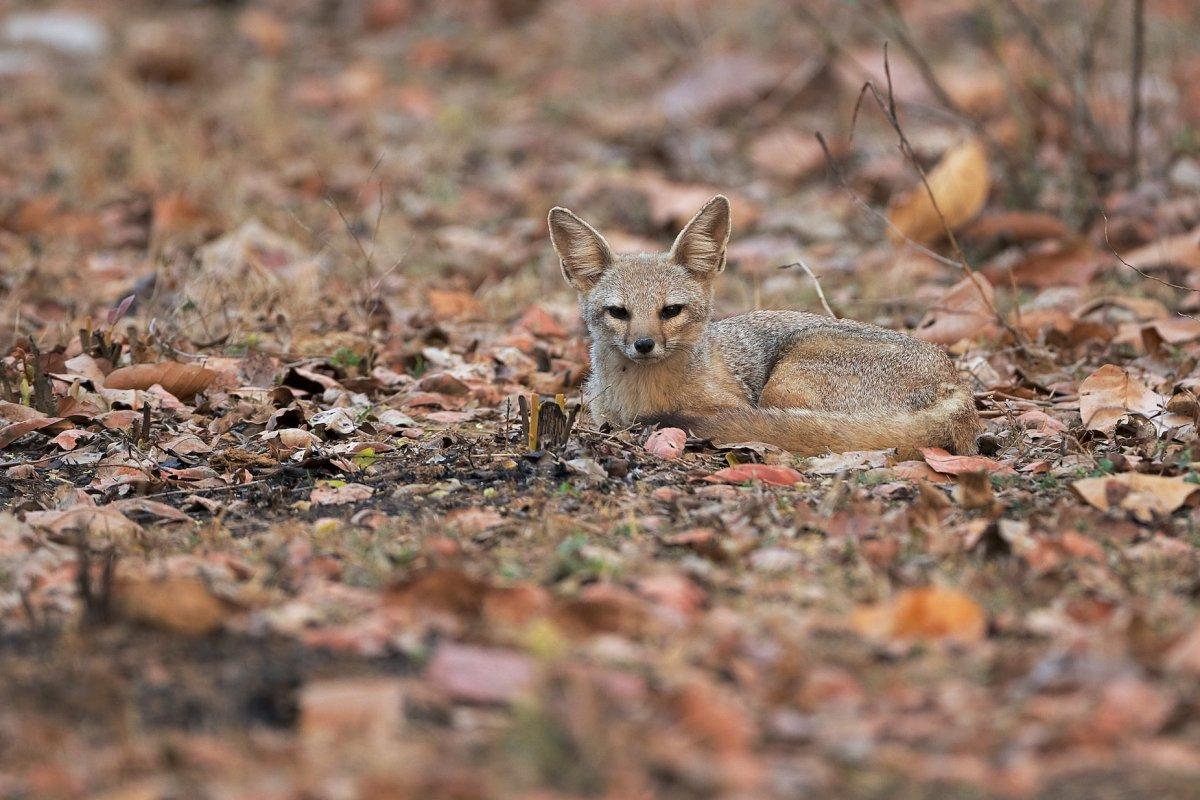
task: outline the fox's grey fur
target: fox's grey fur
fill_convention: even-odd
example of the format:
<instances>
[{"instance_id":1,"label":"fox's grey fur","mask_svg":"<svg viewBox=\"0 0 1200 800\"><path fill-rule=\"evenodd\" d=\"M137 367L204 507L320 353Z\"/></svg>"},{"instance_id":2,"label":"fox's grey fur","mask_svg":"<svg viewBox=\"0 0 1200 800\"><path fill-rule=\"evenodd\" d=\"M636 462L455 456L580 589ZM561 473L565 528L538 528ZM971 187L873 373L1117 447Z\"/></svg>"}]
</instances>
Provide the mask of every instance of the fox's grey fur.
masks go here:
<instances>
[{"instance_id":1,"label":"fox's grey fur","mask_svg":"<svg viewBox=\"0 0 1200 800\"><path fill-rule=\"evenodd\" d=\"M567 209L556 206L549 214L550 235L567 281L578 291L581 311L591 336L591 373L584 393L593 415L623 428L636 422L671 421L718 442L763 441L803 454L896 447L906 451L925 446L942 446L959 453L972 453L981 427L970 392L945 354L937 347L874 325L793 311L756 311L712 322L712 283L723 269L731 225L729 202L718 194L688 223L666 254L615 254L600 233Z\"/></svg>"}]
</instances>

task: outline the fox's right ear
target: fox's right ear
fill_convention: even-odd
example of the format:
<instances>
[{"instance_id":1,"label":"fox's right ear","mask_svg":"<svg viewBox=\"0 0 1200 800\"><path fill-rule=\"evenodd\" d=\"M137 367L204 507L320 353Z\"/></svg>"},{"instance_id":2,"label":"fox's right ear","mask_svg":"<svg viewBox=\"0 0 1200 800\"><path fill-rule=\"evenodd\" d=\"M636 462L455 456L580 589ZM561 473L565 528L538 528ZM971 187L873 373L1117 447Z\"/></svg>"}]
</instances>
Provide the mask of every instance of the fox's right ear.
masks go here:
<instances>
[{"instance_id":1,"label":"fox's right ear","mask_svg":"<svg viewBox=\"0 0 1200 800\"><path fill-rule=\"evenodd\" d=\"M548 223L552 244L559 257L564 276L569 284L581 292L590 290L613 263L613 254L607 242L597 231L569 210L561 207L555 207L549 212Z\"/></svg>"}]
</instances>

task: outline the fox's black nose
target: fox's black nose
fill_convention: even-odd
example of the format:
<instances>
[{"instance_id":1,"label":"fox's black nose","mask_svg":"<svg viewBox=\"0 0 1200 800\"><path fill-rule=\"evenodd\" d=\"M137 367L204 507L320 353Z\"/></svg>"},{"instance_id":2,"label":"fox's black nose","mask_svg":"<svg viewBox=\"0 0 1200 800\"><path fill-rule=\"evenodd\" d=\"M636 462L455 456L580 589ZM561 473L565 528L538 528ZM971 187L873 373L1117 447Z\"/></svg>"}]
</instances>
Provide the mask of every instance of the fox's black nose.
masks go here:
<instances>
[{"instance_id":1,"label":"fox's black nose","mask_svg":"<svg viewBox=\"0 0 1200 800\"><path fill-rule=\"evenodd\" d=\"M647 337L637 339L634 343L634 347L637 352L643 354L648 354L654 349L655 343L653 338Z\"/></svg>"}]
</instances>

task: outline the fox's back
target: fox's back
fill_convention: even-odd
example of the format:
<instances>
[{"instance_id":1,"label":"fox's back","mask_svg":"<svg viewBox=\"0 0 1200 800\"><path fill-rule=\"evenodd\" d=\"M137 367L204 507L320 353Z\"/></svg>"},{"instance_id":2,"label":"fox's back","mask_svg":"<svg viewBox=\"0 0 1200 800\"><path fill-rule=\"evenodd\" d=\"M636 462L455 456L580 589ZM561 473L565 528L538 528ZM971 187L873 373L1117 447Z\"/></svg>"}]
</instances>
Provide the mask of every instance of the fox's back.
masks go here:
<instances>
[{"instance_id":1,"label":"fox's back","mask_svg":"<svg viewBox=\"0 0 1200 800\"><path fill-rule=\"evenodd\" d=\"M740 378L751 402L757 405L813 408L843 411L858 411L879 408L924 408L961 385L959 377L950 359L937 347L892 330L852 320L839 320L799 311L754 311L711 323L709 333L729 371Z\"/></svg>"}]
</instances>

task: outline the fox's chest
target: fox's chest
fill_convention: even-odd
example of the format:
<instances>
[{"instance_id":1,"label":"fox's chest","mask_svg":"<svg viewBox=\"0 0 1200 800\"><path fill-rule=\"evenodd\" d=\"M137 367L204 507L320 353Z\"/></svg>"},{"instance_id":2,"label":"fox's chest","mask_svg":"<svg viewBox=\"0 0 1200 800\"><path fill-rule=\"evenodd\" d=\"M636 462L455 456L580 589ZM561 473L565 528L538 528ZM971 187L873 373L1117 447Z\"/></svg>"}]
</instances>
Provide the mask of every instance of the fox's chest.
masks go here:
<instances>
[{"instance_id":1,"label":"fox's chest","mask_svg":"<svg viewBox=\"0 0 1200 800\"><path fill-rule=\"evenodd\" d=\"M740 385L720 367L707 364L678 365L667 363L646 366L618 362L603 364L594 371L588 383L588 397L593 413L616 427L627 427L643 419L670 413L702 414L717 409L743 405L747 402Z\"/></svg>"}]
</instances>

